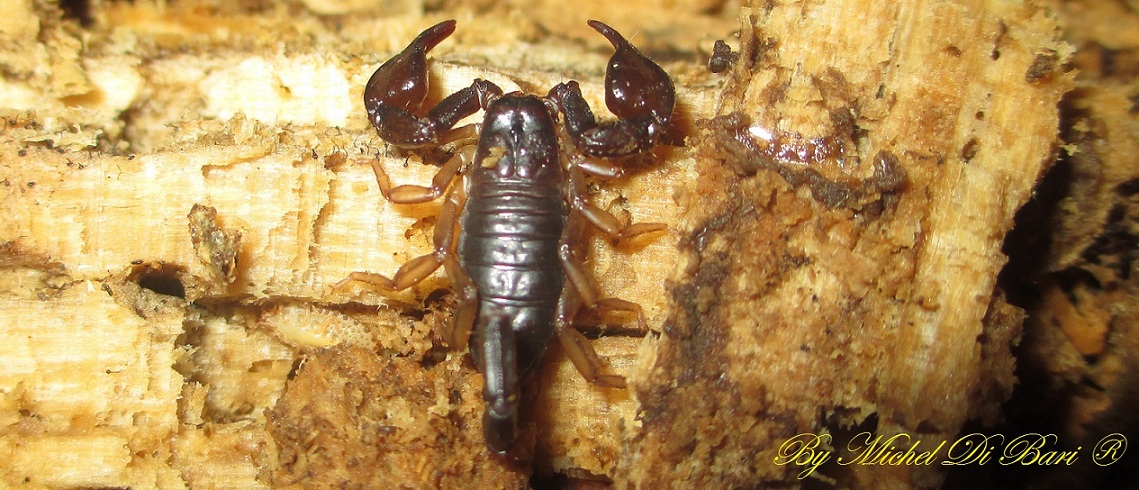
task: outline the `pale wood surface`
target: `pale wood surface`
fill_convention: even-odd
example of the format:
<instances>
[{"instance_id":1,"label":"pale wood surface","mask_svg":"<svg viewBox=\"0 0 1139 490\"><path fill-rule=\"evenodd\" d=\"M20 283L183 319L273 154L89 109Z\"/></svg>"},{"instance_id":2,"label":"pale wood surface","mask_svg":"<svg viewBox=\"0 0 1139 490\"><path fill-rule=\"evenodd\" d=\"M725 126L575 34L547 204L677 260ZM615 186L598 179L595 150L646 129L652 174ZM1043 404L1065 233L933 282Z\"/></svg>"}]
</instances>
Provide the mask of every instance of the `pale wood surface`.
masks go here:
<instances>
[{"instance_id":1,"label":"pale wood surface","mask_svg":"<svg viewBox=\"0 0 1139 490\"><path fill-rule=\"evenodd\" d=\"M1019 314L994 293L1002 240L1056 147L1057 100L1072 84L1060 66L1069 54L1043 4L830 2L755 6L742 12L732 3L627 4L539 2L523 13L501 6L480 17L458 5L459 31L436 52L437 97L482 76L504 86L542 90L572 74L600 108L602 67L610 51L583 19L599 17L627 34L672 74L679 90L678 125L688 137L687 146L656 151L658 163L617 182L599 182L593 202L626 220L669 223L670 233L637 248L617 251L597 239L591 265L605 292L643 305L651 334L603 337L594 343L615 371L630 376L629 391L598 390L585 383L559 353L527 387L532 395L519 465L488 458L481 445L479 377L458 352L443 358L433 331L448 317L442 274L403 294L329 288L353 270L389 273L428 249L435 205L393 206L380 197L368 162L378 157L398 183L425 182L436 168L388 151L369 127L357 102L371 70L423 28L452 14L422 16L411 2L331 19L270 8L260 17L237 11L111 4L96 11L95 41L82 48L76 28L24 1L4 0L3 58L19 74L2 79L5 125L0 161L0 242L4 242L0 382L0 457L0 480L29 488L91 486L255 488L389 482L401 475L420 475L425 486L469 483L464 475L485 475L501 486L525 486L531 471L610 480L621 486L733 486L794 479L800 469L773 464L780 442L800 432L822 432L874 418L881 433L922 431L932 439L952 437L970 417L991 420L1012 385L1010 342L1019 334ZM739 111L749 119L747 134L801 142L823 137L844 153L812 161L824 181L862 186L872 177L877 152L891 152L908 178L896 196L833 207L769 167L738 173L755 155L731 153L726 133L698 121ZM938 472L909 468L886 471L826 468L816 476L863 486L938 481ZM701 65L717 37L745 44L745 58L727 75L712 75ZM321 454L353 454L354 444L387 463L359 474L317 459ZM197 203L217 211L211 226L232 242L194 242L188 216ZM339 404L343 399L321 393L329 387L356 386L381 408ZM235 252L231 279L209 258ZM352 368L335 359L369 354L378 359ZM784 172L805 165L793 156L775 162ZM415 382L413 386L388 386L382 372Z\"/></svg>"}]
</instances>

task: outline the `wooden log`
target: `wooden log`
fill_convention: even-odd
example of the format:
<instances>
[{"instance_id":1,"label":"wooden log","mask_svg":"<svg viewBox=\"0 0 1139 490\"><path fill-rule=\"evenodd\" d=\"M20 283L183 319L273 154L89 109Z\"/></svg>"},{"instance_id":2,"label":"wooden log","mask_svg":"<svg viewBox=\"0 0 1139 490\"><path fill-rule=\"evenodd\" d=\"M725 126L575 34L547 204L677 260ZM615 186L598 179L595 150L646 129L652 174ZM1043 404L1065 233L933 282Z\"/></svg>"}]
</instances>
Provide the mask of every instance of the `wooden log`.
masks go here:
<instances>
[{"instance_id":1,"label":"wooden log","mask_svg":"<svg viewBox=\"0 0 1139 490\"><path fill-rule=\"evenodd\" d=\"M614 370L629 377L629 391L602 390L586 384L558 352L531 381L517 462L490 458L481 444L481 379L463 353L446 353L437 332L452 307L442 274L397 294L330 286L358 269L391 274L405 261L428 251L436 204L394 206L380 197L369 163L377 158L398 183L425 183L436 169L420 156L395 153L373 134L357 102L371 70L438 18L422 18L414 5L386 19L365 12L336 19L274 7L258 12L196 10L192 5L98 4L82 44L75 24L50 7L9 0L17 19L5 22L39 29L8 29L3 60L37 55L3 80L5 126L0 135L0 240L4 246L0 344L8 350L0 373L0 456L0 476L8 486L242 487L364 485L407 480L426 486L463 486L479 475L490 485L514 488L555 475L648 488L704 484L717 487L796 482L804 468L779 462L780 444L799 433L831 434L836 448L860 430L947 440L970 419L993 420L1013 384L1011 345L1019 335L1020 315L995 289L1002 238L1056 149L1057 101L1072 83L1062 66L1070 53L1043 7L992 2L761 4L739 11L695 1L667 12L642 4L585 3L570 17L562 4L537 4L528 15L505 22L471 18L433 55L434 100L478 77L540 92L573 74L595 108L601 106L605 40L563 19L595 12L664 64L679 86L677 125L687 144L655 151L653 164L591 189L593 202L626 220L669 224L667 235L625 250L594 240L591 263L605 293L642 304L651 331L643 338L615 325L594 342ZM902 467L889 471L831 464L810 477L864 486L938 482L937 468ZM737 28L739 57L727 75L714 75L694 61Z\"/></svg>"}]
</instances>

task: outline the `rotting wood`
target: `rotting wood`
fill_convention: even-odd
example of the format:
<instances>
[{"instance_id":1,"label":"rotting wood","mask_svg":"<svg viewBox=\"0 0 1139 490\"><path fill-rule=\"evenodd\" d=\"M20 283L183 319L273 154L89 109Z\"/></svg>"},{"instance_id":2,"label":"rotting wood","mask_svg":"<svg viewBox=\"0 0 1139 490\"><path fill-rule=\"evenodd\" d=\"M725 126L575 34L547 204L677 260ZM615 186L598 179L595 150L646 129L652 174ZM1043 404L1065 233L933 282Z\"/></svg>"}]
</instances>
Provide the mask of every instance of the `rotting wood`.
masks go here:
<instances>
[{"instance_id":1,"label":"rotting wood","mask_svg":"<svg viewBox=\"0 0 1139 490\"><path fill-rule=\"evenodd\" d=\"M83 50L57 12L14 1L43 32L42 71L3 81L9 104L0 155L0 241L4 241L5 360L0 377L0 454L20 454L19 465L0 465L0 477L13 486L299 486L297 448L324 441L346 449L346 439L296 438L344 414L297 408L320 401L320 382L362 383L386 405L359 427L335 426L350 442L393 452L416 450L439 471L430 482L462 481L463 471L503 475L524 486L531 467L484 458L470 401L478 399L478 378L469 362L443 354L432 330L449 315L442 276L405 293L331 292L328 286L359 269L388 273L428 248L434 205L392 206L379 196L368 162L378 156L395 182L424 182L435 168L383 148L355 102L371 69L433 20L414 16L383 20L347 19L339 34L309 15L293 20L273 10L262 25L243 12L195 13L115 4L95 17L128 30ZM572 376L572 368L558 359L531 383L541 387L528 430L537 469L652 488L671 484L733 486L795 480L800 468L775 465L779 443L800 432L838 432L850 426L951 438L969 418L990 419L1013 383L1011 353L1020 325L995 290L1002 238L1054 152L1058 99L1072 84L1061 63L1069 55L1044 7L979 1L929 5L832 2L745 9L737 61L727 75L713 76L697 61L664 63L677 82L688 147L657 151L660 163L598 187L594 203L637 221L670 223L671 234L631 251L596 245L593 267L607 293L643 304L652 332L647 338L602 338L597 347L633 384L625 394L607 394ZM481 75L510 86L546 88L573 72L598 108L605 52L585 36L558 26L559 36L518 49L546 21L538 9L513 30L465 21L435 67L439 96ZM939 481L935 470L824 467L816 477L859 485ZM698 39L647 15L646 43L657 33L695 54ZM771 164L757 165L759 154L725 145L741 137L779 147ZM693 25L716 26L703 48L741 26L728 16L704 16ZM28 454L82 448L82 470ZM362 352L376 352L376 364L311 378ZM193 228L187 216L198 204L218 214ZM381 387L385 368L417 386ZM193 232L233 237L194 249ZM316 463L303 470L329 469L325 483L353 478ZM905 175L903 188L878 185L888 175ZM879 154L903 171L882 173ZM349 39L362 32L385 49ZM446 445L430 438L464 434ZM86 396L106 403L81 409Z\"/></svg>"}]
</instances>

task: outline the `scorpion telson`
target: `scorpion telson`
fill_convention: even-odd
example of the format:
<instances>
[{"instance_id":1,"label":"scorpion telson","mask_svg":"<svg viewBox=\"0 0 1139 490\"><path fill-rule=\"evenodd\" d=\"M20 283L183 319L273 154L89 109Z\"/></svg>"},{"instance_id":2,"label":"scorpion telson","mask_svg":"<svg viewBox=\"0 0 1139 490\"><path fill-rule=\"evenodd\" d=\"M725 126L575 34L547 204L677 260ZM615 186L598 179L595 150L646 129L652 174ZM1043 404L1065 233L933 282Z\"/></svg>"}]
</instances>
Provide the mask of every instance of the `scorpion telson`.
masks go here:
<instances>
[{"instance_id":1,"label":"scorpion telson","mask_svg":"<svg viewBox=\"0 0 1139 490\"><path fill-rule=\"evenodd\" d=\"M634 314L641 328L645 328L640 305L615 298L602 298L584 265L586 227L591 224L615 242L665 230L664 224L647 223L624 225L611 214L586 201L584 176L615 177L624 174L622 168L606 160L651 150L668 127L676 96L670 77L616 31L598 20L588 22L616 48L605 73L606 105L618 120L599 124L575 81L559 83L544 97L517 92L507 93L490 81L478 79L417 116L428 89L427 52L455 31L455 20L444 21L424 31L372 75L364 91L364 102L370 121L384 140L401 148L427 148L472 137L478 132L477 146L460 148L442 166L428 186L402 185L393 188L378 161L372 163L382 195L393 203L420 203L444 197L434 235L434 250L403 265L392 277L358 271L333 286L338 289L358 280L386 290L401 290L416 284L443 265L459 303L444 337L452 348L461 349L468 344L477 366L484 375L484 435L489 451L504 456L516 440L520 380L537 366L551 338L556 336L574 365L588 381L603 387L624 388L625 378L609 373L587 339L571 325L580 307ZM474 125L454 128L460 120L483 109L481 131ZM567 137L559 138L559 113ZM461 174L466 184L452 185Z\"/></svg>"}]
</instances>

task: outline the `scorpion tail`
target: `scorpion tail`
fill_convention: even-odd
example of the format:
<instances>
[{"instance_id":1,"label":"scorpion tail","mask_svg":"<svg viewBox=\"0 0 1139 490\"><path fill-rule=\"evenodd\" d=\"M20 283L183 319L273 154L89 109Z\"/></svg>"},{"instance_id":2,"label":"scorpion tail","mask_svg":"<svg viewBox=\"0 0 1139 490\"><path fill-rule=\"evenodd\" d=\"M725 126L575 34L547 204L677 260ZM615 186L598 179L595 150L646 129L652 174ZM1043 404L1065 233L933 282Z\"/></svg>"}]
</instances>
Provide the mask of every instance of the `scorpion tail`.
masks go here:
<instances>
[{"instance_id":1,"label":"scorpion tail","mask_svg":"<svg viewBox=\"0 0 1139 490\"><path fill-rule=\"evenodd\" d=\"M487 315L478 320L487 323L484 327L476 330L483 332L484 337L478 342L472 344L472 352L482 369L484 377L483 395L485 403L485 410L483 418L483 432L488 449L497 454L504 455L509 451L517 436L519 396L519 376L517 364L516 345L510 317L506 315Z\"/></svg>"}]
</instances>

